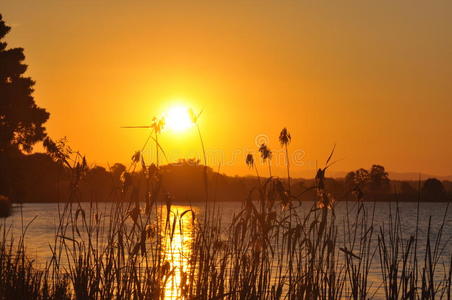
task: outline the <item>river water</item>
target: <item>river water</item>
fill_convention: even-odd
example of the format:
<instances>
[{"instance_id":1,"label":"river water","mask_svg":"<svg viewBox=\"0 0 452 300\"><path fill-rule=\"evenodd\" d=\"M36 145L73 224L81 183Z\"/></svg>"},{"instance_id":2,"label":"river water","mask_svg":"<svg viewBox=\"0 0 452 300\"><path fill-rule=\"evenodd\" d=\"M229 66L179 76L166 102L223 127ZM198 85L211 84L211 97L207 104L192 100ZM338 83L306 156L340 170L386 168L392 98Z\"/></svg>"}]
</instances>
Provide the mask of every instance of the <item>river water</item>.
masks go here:
<instances>
[{"instance_id":1,"label":"river water","mask_svg":"<svg viewBox=\"0 0 452 300\"><path fill-rule=\"evenodd\" d=\"M15 206L13 215L0 221L0 226L12 233L14 237L19 237L26 227L25 242L27 252L30 258L35 259L38 264L44 265L51 257L50 245L54 243L56 230L58 226L60 205L53 203L27 203L19 207ZM452 208L448 209L447 203L420 203L418 216L418 203L398 203L403 234L406 238L413 234L418 222L418 233L420 244L418 256L422 258L425 250L425 241L429 222L431 222L431 233L434 238L444 220L443 238L444 250L440 255L442 260L446 262L450 259L451 248L448 242L452 237ZM390 217L395 211L396 203L364 203L369 210L375 208L374 223L376 228L389 225ZM241 209L241 202L221 202L216 204L219 210L223 222L227 224L231 222L233 215ZM383 291L377 289L381 284L381 271L377 255L371 267L370 274L370 281L376 290L375 299L383 298ZM201 216L204 209L204 203L193 203L189 205L183 204L172 205L172 210L180 214L187 209L191 209ZM339 224L343 223L347 210L350 214L357 213L350 208L351 204L347 208L345 203L340 202L335 205L335 213ZM177 248L170 253L180 253L189 251L186 241L182 241L177 235L174 239ZM99 203L97 210L108 212L109 203ZM168 287L168 299L177 298L173 293L172 288ZM307 210L311 208L311 203L305 203L299 210ZM84 208L89 209L89 203L83 203ZM184 264L184 261L172 259L180 264ZM187 225L184 230L189 231L191 227ZM338 232L340 237L341 228Z\"/></svg>"}]
</instances>

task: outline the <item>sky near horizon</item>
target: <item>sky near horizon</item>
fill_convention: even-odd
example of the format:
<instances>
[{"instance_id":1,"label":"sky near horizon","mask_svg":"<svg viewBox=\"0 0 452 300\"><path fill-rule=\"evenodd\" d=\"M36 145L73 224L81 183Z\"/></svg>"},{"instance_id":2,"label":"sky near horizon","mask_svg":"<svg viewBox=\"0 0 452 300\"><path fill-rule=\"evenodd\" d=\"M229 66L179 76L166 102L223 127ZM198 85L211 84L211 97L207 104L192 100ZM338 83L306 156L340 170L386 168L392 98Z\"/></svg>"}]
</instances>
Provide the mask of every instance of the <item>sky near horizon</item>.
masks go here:
<instances>
[{"instance_id":1,"label":"sky near horizon","mask_svg":"<svg viewBox=\"0 0 452 300\"><path fill-rule=\"evenodd\" d=\"M12 31L5 37L10 47L24 47L29 74L35 81L35 101L51 113L47 126L49 135L55 138L66 136L73 148L85 153L90 162L105 165L117 162L128 163L133 152L143 146L149 132L144 129L120 129L126 125L148 125L154 115L159 115L175 105L184 105L202 113L199 123L206 147L209 163L214 169L232 175L252 174L245 164L246 153L257 150L257 143L267 140L274 153L272 164L274 174L284 176L284 154L278 140L279 131L286 126L293 136L289 149L293 176L303 176L325 161L332 147L336 144L335 158L339 160L333 170L350 170L378 164L396 172L420 172L444 176L452 173L452 1L388 1L300 1L214 1L22 0L0 0L0 12ZM170 161L185 157L202 157L197 130L192 128L183 133L163 132L161 141ZM154 158L153 147L146 150L147 160ZM259 163L259 170L265 174L267 168Z\"/></svg>"}]
</instances>

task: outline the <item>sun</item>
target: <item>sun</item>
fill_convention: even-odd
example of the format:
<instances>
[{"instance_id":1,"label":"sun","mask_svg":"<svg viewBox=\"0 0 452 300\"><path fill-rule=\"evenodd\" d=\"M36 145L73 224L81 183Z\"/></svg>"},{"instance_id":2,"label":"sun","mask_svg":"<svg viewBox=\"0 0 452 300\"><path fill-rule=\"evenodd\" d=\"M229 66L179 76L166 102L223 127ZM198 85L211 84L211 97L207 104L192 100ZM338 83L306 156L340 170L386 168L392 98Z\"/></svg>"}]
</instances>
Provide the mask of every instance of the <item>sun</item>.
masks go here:
<instances>
[{"instance_id":1,"label":"sun","mask_svg":"<svg viewBox=\"0 0 452 300\"><path fill-rule=\"evenodd\" d=\"M169 108L165 114L165 123L167 128L175 132L181 132L185 131L193 126L193 123L190 116L189 109L184 106L179 105Z\"/></svg>"}]
</instances>

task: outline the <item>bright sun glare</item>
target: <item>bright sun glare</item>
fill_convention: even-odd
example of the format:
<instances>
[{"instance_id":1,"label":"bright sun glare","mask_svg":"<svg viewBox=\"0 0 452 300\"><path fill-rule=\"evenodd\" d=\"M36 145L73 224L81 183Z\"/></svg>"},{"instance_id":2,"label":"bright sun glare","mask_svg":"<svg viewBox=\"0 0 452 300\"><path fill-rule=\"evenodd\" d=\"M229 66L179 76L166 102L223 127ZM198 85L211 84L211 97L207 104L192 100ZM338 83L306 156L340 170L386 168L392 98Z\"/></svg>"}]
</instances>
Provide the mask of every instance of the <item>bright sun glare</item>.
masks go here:
<instances>
[{"instance_id":1,"label":"bright sun glare","mask_svg":"<svg viewBox=\"0 0 452 300\"><path fill-rule=\"evenodd\" d=\"M182 132L188 129L193 125L188 108L184 106L173 106L166 112L165 117L165 123L168 129L169 129L176 132Z\"/></svg>"}]
</instances>

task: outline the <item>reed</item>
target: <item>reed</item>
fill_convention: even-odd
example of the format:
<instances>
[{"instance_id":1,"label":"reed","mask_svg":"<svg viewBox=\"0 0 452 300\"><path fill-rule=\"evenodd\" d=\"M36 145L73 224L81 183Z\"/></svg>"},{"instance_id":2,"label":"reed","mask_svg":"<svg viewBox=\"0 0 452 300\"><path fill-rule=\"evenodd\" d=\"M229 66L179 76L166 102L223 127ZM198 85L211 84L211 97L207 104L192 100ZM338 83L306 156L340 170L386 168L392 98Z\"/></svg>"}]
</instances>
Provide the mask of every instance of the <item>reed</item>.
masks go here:
<instances>
[{"instance_id":1,"label":"reed","mask_svg":"<svg viewBox=\"0 0 452 300\"><path fill-rule=\"evenodd\" d=\"M59 220L51 246L52 258L43 266L39 266L27 255L26 240L27 224L16 242L10 230L3 221L0 243L0 299L339 299L369 299L379 295L386 299L419 299L450 298L452 266L452 258L444 261L449 243L444 238L448 206L436 232L430 222L428 228L420 228L419 221L414 233L407 234L400 216L398 203L390 204L390 214L384 224L375 224L375 203L364 203L360 196L353 202L341 201L347 211L341 219L336 213L337 203L325 184L326 172L331 164L334 148L323 168L318 170L315 185L304 192L315 188L316 195L312 202L303 201L304 193L295 196L290 189L290 170L287 164L288 184L275 177L260 178L230 222L222 219L220 210L208 202L202 213L209 216L201 217L195 209L176 210L173 198L161 189L162 175L157 164L146 164L140 152L134 155L128 171L121 175L122 183L111 192L112 204L101 206L96 202L84 203L78 202L78 185L86 170L86 161L78 154L72 161L72 185L69 200L58 207ZM372 278L370 271L375 264L381 268L377 278ZM254 167L254 159L249 155L246 161L250 167ZM145 176L145 185L140 184L140 173ZM356 195L361 195L358 186L353 189ZM285 142L286 158L289 151ZM145 193L139 191L144 185ZM425 229L425 236L419 233Z\"/></svg>"}]
</instances>

